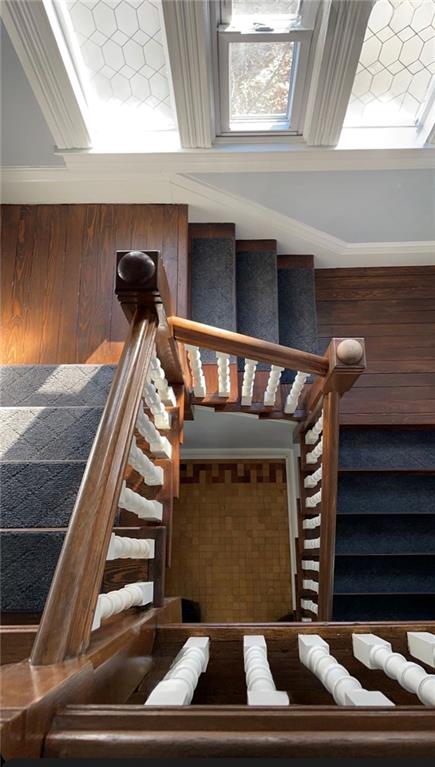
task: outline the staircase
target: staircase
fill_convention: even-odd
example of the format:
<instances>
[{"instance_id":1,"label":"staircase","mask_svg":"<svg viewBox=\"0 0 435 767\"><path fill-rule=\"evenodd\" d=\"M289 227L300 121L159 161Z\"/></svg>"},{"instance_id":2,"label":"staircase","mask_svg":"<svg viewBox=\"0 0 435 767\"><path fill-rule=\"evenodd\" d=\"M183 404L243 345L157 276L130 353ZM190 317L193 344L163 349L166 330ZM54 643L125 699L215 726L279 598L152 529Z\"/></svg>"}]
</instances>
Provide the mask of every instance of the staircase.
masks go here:
<instances>
[{"instance_id":1,"label":"staircase","mask_svg":"<svg viewBox=\"0 0 435 767\"><path fill-rule=\"evenodd\" d=\"M78 491L113 377L114 366L79 365L37 366L17 366L1 366L0 371L0 473L2 493L1 570L1 607L3 612L42 613Z\"/></svg>"},{"instance_id":2,"label":"staircase","mask_svg":"<svg viewBox=\"0 0 435 767\"><path fill-rule=\"evenodd\" d=\"M333 614L334 620L400 620L433 618L435 601L435 431L410 430L341 428L340 445Z\"/></svg>"}]
</instances>

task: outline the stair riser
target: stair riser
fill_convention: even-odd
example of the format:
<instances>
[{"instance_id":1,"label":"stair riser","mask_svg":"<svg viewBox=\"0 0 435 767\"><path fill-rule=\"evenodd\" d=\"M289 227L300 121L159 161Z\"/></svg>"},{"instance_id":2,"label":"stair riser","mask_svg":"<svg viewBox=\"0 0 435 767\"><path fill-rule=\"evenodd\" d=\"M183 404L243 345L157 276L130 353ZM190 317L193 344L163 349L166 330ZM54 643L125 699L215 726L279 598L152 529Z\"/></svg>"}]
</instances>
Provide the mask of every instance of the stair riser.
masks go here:
<instances>
[{"instance_id":1,"label":"stair riser","mask_svg":"<svg viewBox=\"0 0 435 767\"><path fill-rule=\"evenodd\" d=\"M75 407L88 406L103 407L108 395L116 366L82 365L23 365L19 366L0 366L0 407Z\"/></svg>"}]
</instances>

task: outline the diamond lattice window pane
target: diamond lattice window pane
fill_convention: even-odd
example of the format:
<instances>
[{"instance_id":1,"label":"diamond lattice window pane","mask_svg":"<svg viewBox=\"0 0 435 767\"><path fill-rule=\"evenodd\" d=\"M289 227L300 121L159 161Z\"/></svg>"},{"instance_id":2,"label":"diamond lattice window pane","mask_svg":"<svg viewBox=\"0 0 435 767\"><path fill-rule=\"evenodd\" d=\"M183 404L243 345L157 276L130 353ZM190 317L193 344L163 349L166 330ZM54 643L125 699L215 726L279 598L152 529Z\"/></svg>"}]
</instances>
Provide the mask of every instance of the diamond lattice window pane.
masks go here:
<instances>
[{"instance_id":1,"label":"diamond lattice window pane","mask_svg":"<svg viewBox=\"0 0 435 767\"><path fill-rule=\"evenodd\" d=\"M432 95L435 85L435 3L431 0L378 0L371 13L344 125L350 127L416 126Z\"/></svg>"},{"instance_id":2,"label":"diamond lattice window pane","mask_svg":"<svg viewBox=\"0 0 435 767\"><path fill-rule=\"evenodd\" d=\"M230 118L231 130L240 129L239 122L245 121L247 128L249 121L262 119L270 122L269 129L280 128L283 121L288 121L289 99L294 42L264 42L262 43L230 43Z\"/></svg>"},{"instance_id":3,"label":"diamond lattice window pane","mask_svg":"<svg viewBox=\"0 0 435 767\"><path fill-rule=\"evenodd\" d=\"M122 131L139 135L150 131L175 130L175 111L171 100L162 26L161 0L67 0L66 7L75 44L74 50L96 131L101 133L110 128L111 132Z\"/></svg>"}]
</instances>

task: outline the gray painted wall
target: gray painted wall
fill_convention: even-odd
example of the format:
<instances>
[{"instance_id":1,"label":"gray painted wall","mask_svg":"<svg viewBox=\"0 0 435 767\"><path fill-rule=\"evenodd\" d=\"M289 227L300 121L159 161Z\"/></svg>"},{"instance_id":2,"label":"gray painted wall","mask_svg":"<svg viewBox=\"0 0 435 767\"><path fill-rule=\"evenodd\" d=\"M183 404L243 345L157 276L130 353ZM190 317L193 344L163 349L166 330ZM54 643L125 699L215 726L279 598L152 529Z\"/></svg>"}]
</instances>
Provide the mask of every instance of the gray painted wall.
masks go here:
<instances>
[{"instance_id":1,"label":"gray painted wall","mask_svg":"<svg viewBox=\"0 0 435 767\"><path fill-rule=\"evenodd\" d=\"M184 421L184 442L181 450L201 449L214 450L225 448L230 449L280 449L287 450L293 446L292 437L294 426L293 422L285 421L269 421L256 418L248 414L215 413L212 409L196 407L194 421Z\"/></svg>"},{"instance_id":2,"label":"gray painted wall","mask_svg":"<svg viewBox=\"0 0 435 767\"><path fill-rule=\"evenodd\" d=\"M221 189L241 196L349 242L377 242L435 240L435 172L431 170L392 170L388 171L318 172L224 173L196 174L195 177Z\"/></svg>"},{"instance_id":3,"label":"gray painted wall","mask_svg":"<svg viewBox=\"0 0 435 767\"><path fill-rule=\"evenodd\" d=\"M1 164L5 167L17 166L32 167L63 166L63 159L53 154L54 144L52 137L4 26L0 21L1 68L2 75L1 90Z\"/></svg>"}]
</instances>

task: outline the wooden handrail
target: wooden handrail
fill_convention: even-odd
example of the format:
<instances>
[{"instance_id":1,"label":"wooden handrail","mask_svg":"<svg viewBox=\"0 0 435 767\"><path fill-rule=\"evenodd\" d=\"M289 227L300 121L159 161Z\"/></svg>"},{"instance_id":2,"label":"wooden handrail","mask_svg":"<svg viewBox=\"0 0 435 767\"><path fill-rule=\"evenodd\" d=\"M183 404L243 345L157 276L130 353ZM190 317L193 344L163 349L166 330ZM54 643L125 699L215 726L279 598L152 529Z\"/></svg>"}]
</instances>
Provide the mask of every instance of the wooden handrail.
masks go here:
<instances>
[{"instance_id":1,"label":"wooden handrail","mask_svg":"<svg viewBox=\"0 0 435 767\"><path fill-rule=\"evenodd\" d=\"M103 575L109 541L117 509L120 492L142 391L155 340L156 324L148 309L137 309L132 321L121 359L116 372L79 491L61 554L55 573L31 656L32 665L46 665L60 662L67 658L76 656L85 651L89 643L94 612Z\"/></svg>"},{"instance_id":2,"label":"wooden handrail","mask_svg":"<svg viewBox=\"0 0 435 767\"><path fill-rule=\"evenodd\" d=\"M328 370L324 377L318 377L312 385L305 404L306 410L306 417L298 436L304 441L306 432L313 421L323 413L321 504L318 608L317 621L331 621L333 597L335 561L336 515L339 448L339 409L341 396L349 390L364 371L366 366L364 338L352 339L333 338L327 350Z\"/></svg>"},{"instance_id":3,"label":"wooden handrail","mask_svg":"<svg viewBox=\"0 0 435 767\"><path fill-rule=\"evenodd\" d=\"M241 334L174 316L167 318L175 340L185 343L246 358L264 362L290 369L325 376L329 368L328 358L294 349Z\"/></svg>"},{"instance_id":4,"label":"wooden handrail","mask_svg":"<svg viewBox=\"0 0 435 767\"><path fill-rule=\"evenodd\" d=\"M117 253L116 293L130 322L129 332L87 464L32 652L31 661L33 665L55 664L83 653L89 645L93 619L104 571L109 541L118 507L120 493L141 397L151 357L154 352L159 318L168 303L167 282L160 254L156 252L131 251Z\"/></svg>"}]
</instances>

